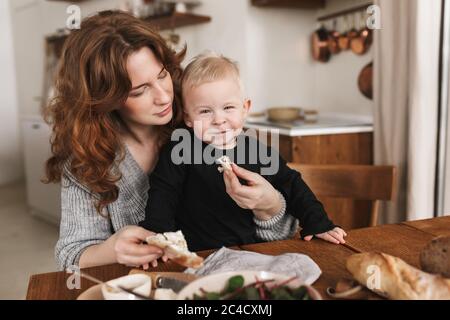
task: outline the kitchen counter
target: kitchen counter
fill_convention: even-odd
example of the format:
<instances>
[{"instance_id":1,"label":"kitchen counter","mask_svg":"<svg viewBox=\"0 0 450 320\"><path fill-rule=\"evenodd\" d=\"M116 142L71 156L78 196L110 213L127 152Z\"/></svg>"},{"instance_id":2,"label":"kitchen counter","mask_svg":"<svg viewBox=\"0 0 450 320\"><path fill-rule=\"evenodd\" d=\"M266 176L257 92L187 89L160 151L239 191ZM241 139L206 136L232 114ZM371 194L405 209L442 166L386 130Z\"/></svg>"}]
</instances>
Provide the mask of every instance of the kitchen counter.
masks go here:
<instances>
[{"instance_id":1,"label":"kitchen counter","mask_svg":"<svg viewBox=\"0 0 450 320\"><path fill-rule=\"evenodd\" d=\"M278 131L279 134L293 137L298 136L311 136L337 134L373 132L373 121L370 117L334 114L320 114L316 123L307 123L303 121L296 121L292 123L284 123L282 124L268 121L266 118L248 118L245 124L245 128L250 129L266 130L274 133Z\"/></svg>"}]
</instances>

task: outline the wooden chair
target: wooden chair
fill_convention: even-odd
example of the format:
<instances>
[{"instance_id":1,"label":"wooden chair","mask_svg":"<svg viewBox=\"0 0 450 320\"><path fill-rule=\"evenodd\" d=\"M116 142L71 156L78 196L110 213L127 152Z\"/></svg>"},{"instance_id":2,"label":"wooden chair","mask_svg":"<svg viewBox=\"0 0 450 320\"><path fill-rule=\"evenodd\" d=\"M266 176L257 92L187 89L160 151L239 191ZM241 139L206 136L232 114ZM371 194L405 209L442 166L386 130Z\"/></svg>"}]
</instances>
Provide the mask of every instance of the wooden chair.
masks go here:
<instances>
[{"instance_id":1,"label":"wooden chair","mask_svg":"<svg viewBox=\"0 0 450 320\"><path fill-rule=\"evenodd\" d=\"M303 179L314 193L317 197L344 198L350 198L356 200L368 200L372 201L370 216L370 226L377 225L380 200L393 200L395 196L396 182L396 168L392 166L356 165L308 165L293 163L288 163L289 167L301 173Z\"/></svg>"}]
</instances>

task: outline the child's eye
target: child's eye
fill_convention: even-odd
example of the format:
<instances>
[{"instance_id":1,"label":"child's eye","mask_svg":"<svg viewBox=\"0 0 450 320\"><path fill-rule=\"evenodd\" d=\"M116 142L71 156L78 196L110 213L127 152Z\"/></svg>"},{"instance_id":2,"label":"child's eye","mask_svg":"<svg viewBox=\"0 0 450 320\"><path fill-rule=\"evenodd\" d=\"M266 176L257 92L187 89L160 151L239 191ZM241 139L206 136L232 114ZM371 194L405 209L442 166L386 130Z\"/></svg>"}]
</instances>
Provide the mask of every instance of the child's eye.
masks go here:
<instances>
[{"instance_id":1,"label":"child's eye","mask_svg":"<svg viewBox=\"0 0 450 320\"><path fill-rule=\"evenodd\" d=\"M210 110L204 109L205 110L200 110L199 114L200 113L201 114L205 114L210 113Z\"/></svg>"},{"instance_id":2,"label":"child's eye","mask_svg":"<svg viewBox=\"0 0 450 320\"><path fill-rule=\"evenodd\" d=\"M227 106L223 109L228 110L230 110L236 108L233 106Z\"/></svg>"}]
</instances>

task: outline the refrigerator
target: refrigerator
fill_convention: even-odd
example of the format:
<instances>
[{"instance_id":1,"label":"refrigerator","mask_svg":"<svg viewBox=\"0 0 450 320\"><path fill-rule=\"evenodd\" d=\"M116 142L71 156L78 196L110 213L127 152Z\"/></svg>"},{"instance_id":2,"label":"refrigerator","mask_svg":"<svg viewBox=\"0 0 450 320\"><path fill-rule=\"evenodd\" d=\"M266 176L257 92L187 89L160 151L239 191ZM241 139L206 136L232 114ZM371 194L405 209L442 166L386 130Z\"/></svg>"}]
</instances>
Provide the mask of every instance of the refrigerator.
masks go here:
<instances>
[{"instance_id":1,"label":"refrigerator","mask_svg":"<svg viewBox=\"0 0 450 320\"><path fill-rule=\"evenodd\" d=\"M59 225L61 208L60 191L60 184L45 184L41 181L44 177L44 169L45 163L50 156L50 142L51 128L39 117L30 117L22 120L22 126L24 141L24 156L26 184L27 202L29 206L31 214L39 217L55 225Z\"/></svg>"}]
</instances>

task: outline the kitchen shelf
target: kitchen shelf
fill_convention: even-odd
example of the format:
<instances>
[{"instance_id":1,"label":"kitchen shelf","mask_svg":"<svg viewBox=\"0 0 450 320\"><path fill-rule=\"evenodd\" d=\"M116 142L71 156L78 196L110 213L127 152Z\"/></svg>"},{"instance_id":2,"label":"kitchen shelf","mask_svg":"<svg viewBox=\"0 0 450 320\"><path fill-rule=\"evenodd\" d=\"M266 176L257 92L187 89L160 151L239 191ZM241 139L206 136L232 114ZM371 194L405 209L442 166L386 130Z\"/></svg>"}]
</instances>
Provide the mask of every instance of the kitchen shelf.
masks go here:
<instances>
[{"instance_id":1,"label":"kitchen shelf","mask_svg":"<svg viewBox=\"0 0 450 320\"><path fill-rule=\"evenodd\" d=\"M212 17L200 15L188 13L182 13L176 12L169 16L153 17L143 19L151 24L159 30L173 29L181 27L193 25L210 22Z\"/></svg>"},{"instance_id":2,"label":"kitchen shelf","mask_svg":"<svg viewBox=\"0 0 450 320\"><path fill-rule=\"evenodd\" d=\"M188 13L180 13L176 12L169 16L150 17L143 20L148 22L154 27L160 31L170 29L210 22L212 17L207 16L199 15ZM61 32L46 37L47 42L56 43L57 48L61 48L68 34L68 33L63 30Z\"/></svg>"},{"instance_id":3,"label":"kitchen shelf","mask_svg":"<svg viewBox=\"0 0 450 320\"><path fill-rule=\"evenodd\" d=\"M362 5L361 5L351 8L337 12L319 17L318 16L317 21L324 21L328 20L342 16L348 15L359 11L366 11L369 6L373 5L373 3L372 1Z\"/></svg>"},{"instance_id":4,"label":"kitchen shelf","mask_svg":"<svg viewBox=\"0 0 450 320\"><path fill-rule=\"evenodd\" d=\"M306 9L310 9L325 8L325 0L252 0L251 2L253 6L262 7L270 7L277 8L275 7L284 8L291 8Z\"/></svg>"}]
</instances>

